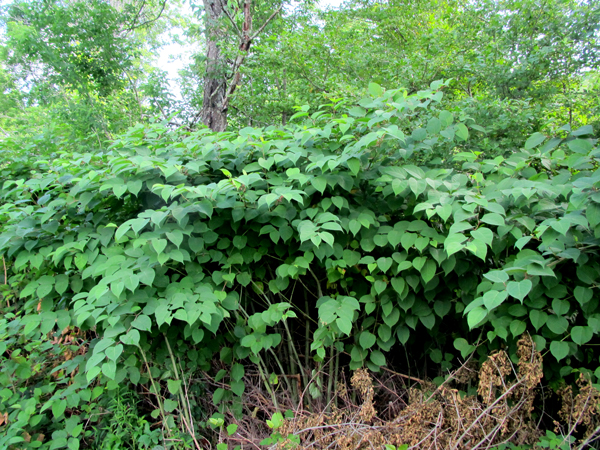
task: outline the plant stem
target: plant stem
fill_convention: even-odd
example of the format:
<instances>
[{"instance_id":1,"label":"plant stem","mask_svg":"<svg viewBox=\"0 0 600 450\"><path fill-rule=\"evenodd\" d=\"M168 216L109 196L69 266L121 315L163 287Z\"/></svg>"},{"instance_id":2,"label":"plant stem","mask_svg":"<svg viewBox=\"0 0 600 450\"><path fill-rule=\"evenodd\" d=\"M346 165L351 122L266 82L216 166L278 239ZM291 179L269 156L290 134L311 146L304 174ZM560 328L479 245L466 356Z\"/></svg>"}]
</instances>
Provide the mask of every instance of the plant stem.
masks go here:
<instances>
[{"instance_id":1,"label":"plant stem","mask_svg":"<svg viewBox=\"0 0 600 450\"><path fill-rule=\"evenodd\" d=\"M140 346L139 348L145 364L147 369L150 380L156 396L162 418L165 425L167 424L165 411L162 402L160 394L157 387L154 379L151 373L149 365L144 351ZM167 428L167 432L170 437L171 435L170 430L171 429Z\"/></svg>"},{"instance_id":2,"label":"plant stem","mask_svg":"<svg viewBox=\"0 0 600 450\"><path fill-rule=\"evenodd\" d=\"M192 425L192 421L189 415L189 411L188 406L182 390L180 385L179 392L179 396L181 404L181 408L183 412L186 417L189 424ZM176 380L181 382L177 368L176 362L168 339L165 333L163 333L165 340L172 362L174 375Z\"/></svg>"}]
</instances>

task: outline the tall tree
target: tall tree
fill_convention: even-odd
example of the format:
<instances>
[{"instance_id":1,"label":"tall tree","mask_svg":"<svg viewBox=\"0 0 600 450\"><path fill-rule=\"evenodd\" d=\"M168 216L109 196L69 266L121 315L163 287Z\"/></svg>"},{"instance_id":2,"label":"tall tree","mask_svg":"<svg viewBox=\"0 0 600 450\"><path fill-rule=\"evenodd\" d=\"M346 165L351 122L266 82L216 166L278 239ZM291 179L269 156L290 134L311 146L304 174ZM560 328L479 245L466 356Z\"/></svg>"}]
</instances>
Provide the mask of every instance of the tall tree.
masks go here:
<instances>
[{"instance_id":1,"label":"tall tree","mask_svg":"<svg viewBox=\"0 0 600 450\"><path fill-rule=\"evenodd\" d=\"M253 29L253 17L261 14L251 0L241 0L227 3L223 0L204 0L206 47L206 71L204 79L204 86L203 105L199 115L203 123L214 131L223 131L228 127L227 114L230 100L241 80L241 74L240 70L249 53L252 43L262 32L269 23L281 10L284 3L280 3L270 15L264 19L262 25L257 29ZM228 58L221 48L233 37L237 50L233 58Z\"/></svg>"}]
</instances>

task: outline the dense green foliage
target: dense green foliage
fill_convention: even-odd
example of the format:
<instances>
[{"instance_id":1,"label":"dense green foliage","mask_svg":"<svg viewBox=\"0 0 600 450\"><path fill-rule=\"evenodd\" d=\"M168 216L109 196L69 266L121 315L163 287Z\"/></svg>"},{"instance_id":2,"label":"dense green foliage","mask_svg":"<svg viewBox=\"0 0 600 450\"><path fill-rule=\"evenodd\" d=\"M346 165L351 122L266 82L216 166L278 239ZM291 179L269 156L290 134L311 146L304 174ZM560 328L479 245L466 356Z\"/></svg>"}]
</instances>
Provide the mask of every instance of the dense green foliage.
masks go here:
<instances>
[{"instance_id":1,"label":"dense green foliage","mask_svg":"<svg viewBox=\"0 0 600 450\"><path fill-rule=\"evenodd\" d=\"M500 349L519 365L517 341L530 335L544 362L544 404L534 410L543 429L552 429L558 408L549 394L567 386L581 392L580 375L600 387L600 296L600 185L599 6L593 2L563 1L389 2L353 1L336 10L320 11L309 2L286 6L273 16L282 2L227 2L232 15L211 26L220 40L214 65L227 83L240 74L236 91L228 91L227 132L215 133L199 125L207 76L202 5L193 1L188 16L180 14L178 1L17 1L4 8L0 77L0 259L0 447L12 449L203 448L197 441L214 428L222 436L236 434L239 418L258 415L243 400L250 391L260 388L278 414L263 419L274 432L266 446L284 440L282 399L317 413L330 407L340 381L362 366L377 374L388 370L441 383L467 361L481 363ZM182 71L176 96L160 68L151 67L166 30L195 45L194 63ZM571 448L575 428L558 437L549 431L540 443L552 448ZM249 42L242 30L252 20L266 26ZM477 395L476 385L456 383L462 395Z\"/></svg>"},{"instance_id":2,"label":"dense green foliage","mask_svg":"<svg viewBox=\"0 0 600 450\"><path fill-rule=\"evenodd\" d=\"M23 434L53 434L52 448L90 442L100 406L125 381L146 386L156 394L156 414L173 433L174 416L191 423L185 382L201 370L210 371L215 357L231 367L217 376L228 380L228 388L214 390L213 401L237 415L243 414L244 368L249 360L264 374L300 373L315 398L325 391L322 377L335 379L341 366L378 368L387 364L406 370L419 370L427 357L447 371L477 349L483 359L491 350L506 346L514 353L516 338L527 332L546 355L546 377L556 383L581 371L599 376L597 347L587 345L600 330L597 295L592 294L600 273L596 256L600 223L598 151L589 126L550 139L535 133L518 154L490 159L459 150L482 133L470 119L460 120L443 108L443 82L434 82L431 89L409 97L404 90L384 90L372 83L369 96L344 114L331 103L309 117L304 124L287 128L243 129L238 133L175 133L160 123L132 128L104 153L54 154L52 159L30 161L27 176L4 182L0 247L8 268L9 283L3 297L10 305L3 319L2 385L3 407L10 424L2 444L21 442ZM456 148L445 167L420 163ZM299 358L307 344L313 364Z\"/></svg>"}]
</instances>

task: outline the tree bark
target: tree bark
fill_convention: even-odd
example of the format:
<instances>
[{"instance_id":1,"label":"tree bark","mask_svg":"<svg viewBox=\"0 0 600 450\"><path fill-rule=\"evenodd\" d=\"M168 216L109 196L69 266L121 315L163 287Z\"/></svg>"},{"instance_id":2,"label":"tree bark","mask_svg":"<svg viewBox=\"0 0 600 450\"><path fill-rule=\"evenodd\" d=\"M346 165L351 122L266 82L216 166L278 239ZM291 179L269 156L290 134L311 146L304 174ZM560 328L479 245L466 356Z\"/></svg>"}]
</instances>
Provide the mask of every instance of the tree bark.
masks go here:
<instances>
[{"instance_id":1,"label":"tree bark","mask_svg":"<svg viewBox=\"0 0 600 450\"><path fill-rule=\"evenodd\" d=\"M201 119L204 124L212 130L217 132L226 130L227 125L227 109L225 104L226 98L227 81L225 74L225 62L220 51L219 44L223 39L220 23L224 13L222 4L220 0L204 0L204 4L206 25L207 47L207 60L206 73L204 79L204 87L203 104L201 114Z\"/></svg>"},{"instance_id":2,"label":"tree bark","mask_svg":"<svg viewBox=\"0 0 600 450\"><path fill-rule=\"evenodd\" d=\"M223 0L203 0L205 11L207 46L207 65L204 83L203 105L200 114L201 121L212 130L217 132L224 131L227 127L227 112L230 100L241 80L242 75L240 70L248 55L252 42L281 10L283 3L268 17L260 28L254 32L252 26L252 0L238 0L243 13L243 22L239 28ZM237 33L238 43L238 53L230 68L226 67L226 63L218 44L225 42L226 38L221 21L227 18ZM226 77L228 71L232 74L230 78Z\"/></svg>"}]
</instances>

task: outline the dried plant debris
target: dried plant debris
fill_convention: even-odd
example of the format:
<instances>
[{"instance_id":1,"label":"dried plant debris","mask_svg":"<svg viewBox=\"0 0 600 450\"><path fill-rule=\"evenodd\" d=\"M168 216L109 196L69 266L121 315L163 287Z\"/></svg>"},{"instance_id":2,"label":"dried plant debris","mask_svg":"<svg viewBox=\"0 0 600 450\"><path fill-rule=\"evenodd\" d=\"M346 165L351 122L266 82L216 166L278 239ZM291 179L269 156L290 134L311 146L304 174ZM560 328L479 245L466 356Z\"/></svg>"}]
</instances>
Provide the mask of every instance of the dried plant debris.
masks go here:
<instances>
[{"instance_id":1,"label":"dried plant debris","mask_svg":"<svg viewBox=\"0 0 600 450\"><path fill-rule=\"evenodd\" d=\"M529 337L523 337L518 343L518 363L514 365L503 350L490 355L477 371L472 361L468 361L440 386L425 382L407 386L406 379L386 373L381 379L375 379L365 368L354 371L348 387L344 380L339 381L335 398L328 404L293 406L282 393L279 408L288 407L294 411L293 418L287 419L277 431L281 437L272 449L333 449L337 450L382 449L386 445L400 446L407 445L409 449L491 449L505 443L520 445L535 445L543 434L533 413L543 376L542 357ZM563 403L556 431L571 436L580 426L586 430L577 434L586 445L598 438L600 394L584 376L578 380L578 394L568 387L559 391ZM243 417L235 435L229 437L230 448L236 445L258 447L260 442L274 431L264 427L264 421L254 414L253 418ZM265 411L267 416L275 411L258 389L247 397L249 410ZM477 395L467 395L452 386L477 382Z\"/></svg>"}]
</instances>

